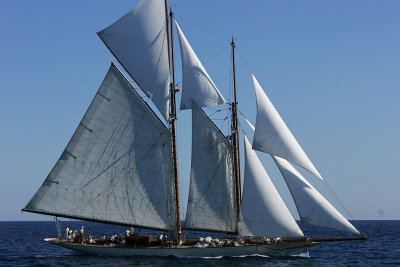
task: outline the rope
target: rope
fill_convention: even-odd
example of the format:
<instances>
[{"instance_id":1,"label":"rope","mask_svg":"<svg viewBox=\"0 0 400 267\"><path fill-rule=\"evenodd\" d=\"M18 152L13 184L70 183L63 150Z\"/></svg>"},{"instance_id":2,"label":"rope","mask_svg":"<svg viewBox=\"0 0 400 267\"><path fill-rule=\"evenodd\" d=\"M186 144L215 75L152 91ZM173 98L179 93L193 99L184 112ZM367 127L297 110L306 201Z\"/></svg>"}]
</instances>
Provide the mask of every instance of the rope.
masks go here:
<instances>
[{"instance_id":1,"label":"rope","mask_svg":"<svg viewBox=\"0 0 400 267\"><path fill-rule=\"evenodd\" d=\"M226 38L221 35L220 35L209 29L202 26L201 25L194 22L181 16L174 15L176 19L177 18L182 19L182 20L187 22L208 33L213 36L228 42L230 43L231 41L226 39Z\"/></svg>"},{"instance_id":2,"label":"rope","mask_svg":"<svg viewBox=\"0 0 400 267\"><path fill-rule=\"evenodd\" d=\"M245 58L241 52L239 48L237 48L235 49L239 52L240 58L241 58L243 62L246 66L250 73L254 73L252 70L252 69L245 59Z\"/></svg>"},{"instance_id":3,"label":"rope","mask_svg":"<svg viewBox=\"0 0 400 267\"><path fill-rule=\"evenodd\" d=\"M345 207L336 194L330 186L327 181L325 177L324 180L324 181L328 188L331 192L335 198L347 214L349 216L351 220L355 220L354 219L351 215L350 213Z\"/></svg>"},{"instance_id":4,"label":"rope","mask_svg":"<svg viewBox=\"0 0 400 267\"><path fill-rule=\"evenodd\" d=\"M226 48L230 46L230 44L229 44L225 46L219 50L217 51L219 52L217 52L204 62L204 65L206 65L217 56L223 52Z\"/></svg>"}]
</instances>

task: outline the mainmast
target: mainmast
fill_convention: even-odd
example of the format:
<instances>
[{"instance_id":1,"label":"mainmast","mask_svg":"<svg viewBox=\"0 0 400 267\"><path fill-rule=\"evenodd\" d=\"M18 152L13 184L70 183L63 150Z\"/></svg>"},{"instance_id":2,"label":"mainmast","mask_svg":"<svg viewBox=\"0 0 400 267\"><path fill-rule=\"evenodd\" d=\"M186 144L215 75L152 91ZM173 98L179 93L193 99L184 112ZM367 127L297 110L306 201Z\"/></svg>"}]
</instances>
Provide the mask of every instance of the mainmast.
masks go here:
<instances>
[{"instance_id":1,"label":"mainmast","mask_svg":"<svg viewBox=\"0 0 400 267\"><path fill-rule=\"evenodd\" d=\"M168 37L168 53L171 69L172 67L172 83L170 83L170 95L171 93L170 110L171 116L170 120L172 136L172 147L174 171L175 183L176 204L177 220L177 228L178 240L181 240L181 227L180 210L179 189L178 172L177 159L176 136L176 121L177 117L176 106L176 99L175 76L174 56L173 33L173 14L171 9L168 17L168 11L167 0L165 0L165 4L166 22ZM169 16L170 21L167 20Z\"/></svg>"},{"instance_id":2,"label":"mainmast","mask_svg":"<svg viewBox=\"0 0 400 267\"><path fill-rule=\"evenodd\" d=\"M235 57L235 46L234 39L232 36L232 43L231 41L232 51L233 77L234 93L234 100L232 104L232 125L231 129L232 133L232 143L234 150L234 169L236 185L236 198L237 216L239 216L240 209L241 193L240 165L240 161L239 138L239 129L237 111L237 99L236 80Z\"/></svg>"}]
</instances>

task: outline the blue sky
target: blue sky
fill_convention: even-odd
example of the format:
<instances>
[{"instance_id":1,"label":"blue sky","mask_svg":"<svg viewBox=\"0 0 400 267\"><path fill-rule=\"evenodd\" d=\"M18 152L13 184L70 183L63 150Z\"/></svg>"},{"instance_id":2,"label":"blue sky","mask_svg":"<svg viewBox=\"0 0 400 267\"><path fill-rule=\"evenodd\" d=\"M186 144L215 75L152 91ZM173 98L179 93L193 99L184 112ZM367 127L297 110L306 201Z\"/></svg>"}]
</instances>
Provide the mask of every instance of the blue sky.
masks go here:
<instances>
[{"instance_id":1,"label":"blue sky","mask_svg":"<svg viewBox=\"0 0 400 267\"><path fill-rule=\"evenodd\" d=\"M255 97L250 74L254 74L297 139L335 193L354 219L400 219L399 203L400 171L398 159L400 128L400 32L399 1L215 1L192 1L176 0L171 3L181 28L223 95L230 98L230 54L229 41L233 34L237 39L237 56L239 109L254 123L256 114ZM0 93L0 220L43 220L47 217L20 212L39 187L64 149L101 83L109 67L110 62L115 60L96 34L131 9L139 1L105 1L101 0L73 1L15 1L7 0L0 3L1 44ZM190 159L190 111L181 111L178 127L179 159ZM267 170L293 213L297 217L293 203L280 175L268 155L259 154ZM190 161L184 160L180 162L181 191L183 203L187 198ZM331 201L343 210L328 186L309 173L300 171ZM178 42L175 38L177 61L177 82L181 82ZM250 131L242 119L245 132L252 138Z\"/></svg>"}]
</instances>

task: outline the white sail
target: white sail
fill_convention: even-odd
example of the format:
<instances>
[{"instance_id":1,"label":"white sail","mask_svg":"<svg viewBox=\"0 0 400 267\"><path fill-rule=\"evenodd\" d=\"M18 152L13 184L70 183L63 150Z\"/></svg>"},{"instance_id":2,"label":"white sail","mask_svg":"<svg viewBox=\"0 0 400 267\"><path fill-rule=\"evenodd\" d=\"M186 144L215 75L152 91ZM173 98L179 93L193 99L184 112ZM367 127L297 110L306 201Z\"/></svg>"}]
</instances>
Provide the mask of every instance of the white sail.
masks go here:
<instances>
[{"instance_id":1,"label":"white sail","mask_svg":"<svg viewBox=\"0 0 400 267\"><path fill-rule=\"evenodd\" d=\"M252 146L245 135L245 170L243 191L243 195L241 205L241 211L238 223L238 230L240 235L245 236L268 237L302 237L303 234L275 187L255 152L251 147Z\"/></svg>"},{"instance_id":2,"label":"white sail","mask_svg":"<svg viewBox=\"0 0 400 267\"><path fill-rule=\"evenodd\" d=\"M236 228L236 216L234 183L233 168L233 153L231 145L226 140L224 136L216 127L208 117L200 109L192 109L192 148L191 171L189 197L186 215L185 228L230 232L235 232Z\"/></svg>"},{"instance_id":3,"label":"white sail","mask_svg":"<svg viewBox=\"0 0 400 267\"><path fill-rule=\"evenodd\" d=\"M168 121L169 115L170 70L169 68L167 31L165 9L165 4L163 0L142 0L137 6L113 24L99 32L98 35L130 75L140 87L153 102Z\"/></svg>"},{"instance_id":4,"label":"white sail","mask_svg":"<svg viewBox=\"0 0 400 267\"><path fill-rule=\"evenodd\" d=\"M224 98L217 88L190 45L177 22L175 21L178 33L180 43L182 63L183 81L181 104L181 109L191 109L212 106L226 103Z\"/></svg>"},{"instance_id":5,"label":"white sail","mask_svg":"<svg viewBox=\"0 0 400 267\"><path fill-rule=\"evenodd\" d=\"M314 174L321 179L323 178L298 143L293 135L288 128L254 76L252 75L257 101L257 113L255 130L253 142L253 149L281 157L298 165L306 169Z\"/></svg>"},{"instance_id":6,"label":"white sail","mask_svg":"<svg viewBox=\"0 0 400 267\"><path fill-rule=\"evenodd\" d=\"M274 156L272 156L276 163L289 188L289 189L294 200L302 222L308 224L327 227L358 234L360 234L358 230L338 211L301 175L289 162L281 158Z\"/></svg>"},{"instance_id":7,"label":"white sail","mask_svg":"<svg viewBox=\"0 0 400 267\"><path fill-rule=\"evenodd\" d=\"M59 216L103 222L139 226L160 229L173 229L176 217L176 210L174 206L174 182L172 170L172 158L170 146L170 133L132 88L116 67L112 65L91 104L63 153L40 188L25 208L25 210Z\"/></svg>"}]
</instances>

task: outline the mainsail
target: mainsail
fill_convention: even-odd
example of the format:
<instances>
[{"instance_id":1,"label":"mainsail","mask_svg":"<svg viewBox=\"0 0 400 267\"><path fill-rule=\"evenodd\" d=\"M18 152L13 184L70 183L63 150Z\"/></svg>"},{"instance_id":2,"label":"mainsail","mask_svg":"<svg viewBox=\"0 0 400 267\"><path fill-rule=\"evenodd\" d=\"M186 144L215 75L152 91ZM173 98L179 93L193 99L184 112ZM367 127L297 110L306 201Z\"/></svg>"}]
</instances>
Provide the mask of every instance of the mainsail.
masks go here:
<instances>
[{"instance_id":1,"label":"mainsail","mask_svg":"<svg viewBox=\"0 0 400 267\"><path fill-rule=\"evenodd\" d=\"M171 135L167 128L162 124L115 66L112 65L87 111L63 153L40 188L23 210L65 217L125 225L133 225L145 228L173 230L176 216L176 210L173 204L175 195L173 188L172 160L170 144Z\"/></svg>"},{"instance_id":2,"label":"mainsail","mask_svg":"<svg viewBox=\"0 0 400 267\"><path fill-rule=\"evenodd\" d=\"M281 157L298 165L306 169L314 174L319 178L323 179L320 174L296 140L295 138L288 128L254 76L252 75L257 101L257 113L253 145L253 149Z\"/></svg>"},{"instance_id":3,"label":"mainsail","mask_svg":"<svg viewBox=\"0 0 400 267\"><path fill-rule=\"evenodd\" d=\"M186 215L185 226L186 229L194 229L227 232L235 232L236 228L236 215L234 183L232 155L232 147L219 130L201 109L192 109L192 148L191 171L189 197Z\"/></svg>"},{"instance_id":4,"label":"mainsail","mask_svg":"<svg viewBox=\"0 0 400 267\"><path fill-rule=\"evenodd\" d=\"M164 1L156 0L142 0L137 6L113 24L99 32L98 35L129 74L157 107L165 118L168 120L169 116L169 110L170 74L168 54L168 39Z\"/></svg>"},{"instance_id":5,"label":"mainsail","mask_svg":"<svg viewBox=\"0 0 400 267\"><path fill-rule=\"evenodd\" d=\"M183 86L181 102L181 109L187 109L198 108L222 104L226 102L200 61L183 33L177 22L175 21L178 32L180 43L182 62L183 82Z\"/></svg>"},{"instance_id":6,"label":"mainsail","mask_svg":"<svg viewBox=\"0 0 400 267\"><path fill-rule=\"evenodd\" d=\"M327 227L349 232L351 233L360 234L360 232L338 211L292 166L289 162L281 158L274 156L272 156L287 184L294 200L302 222L308 224Z\"/></svg>"},{"instance_id":7,"label":"mainsail","mask_svg":"<svg viewBox=\"0 0 400 267\"><path fill-rule=\"evenodd\" d=\"M303 233L292 216L261 163L256 153L251 147L252 146L245 135L245 172L244 179L243 196L241 204L241 212L239 217L238 226L239 234L244 236L269 237L302 237Z\"/></svg>"}]
</instances>

